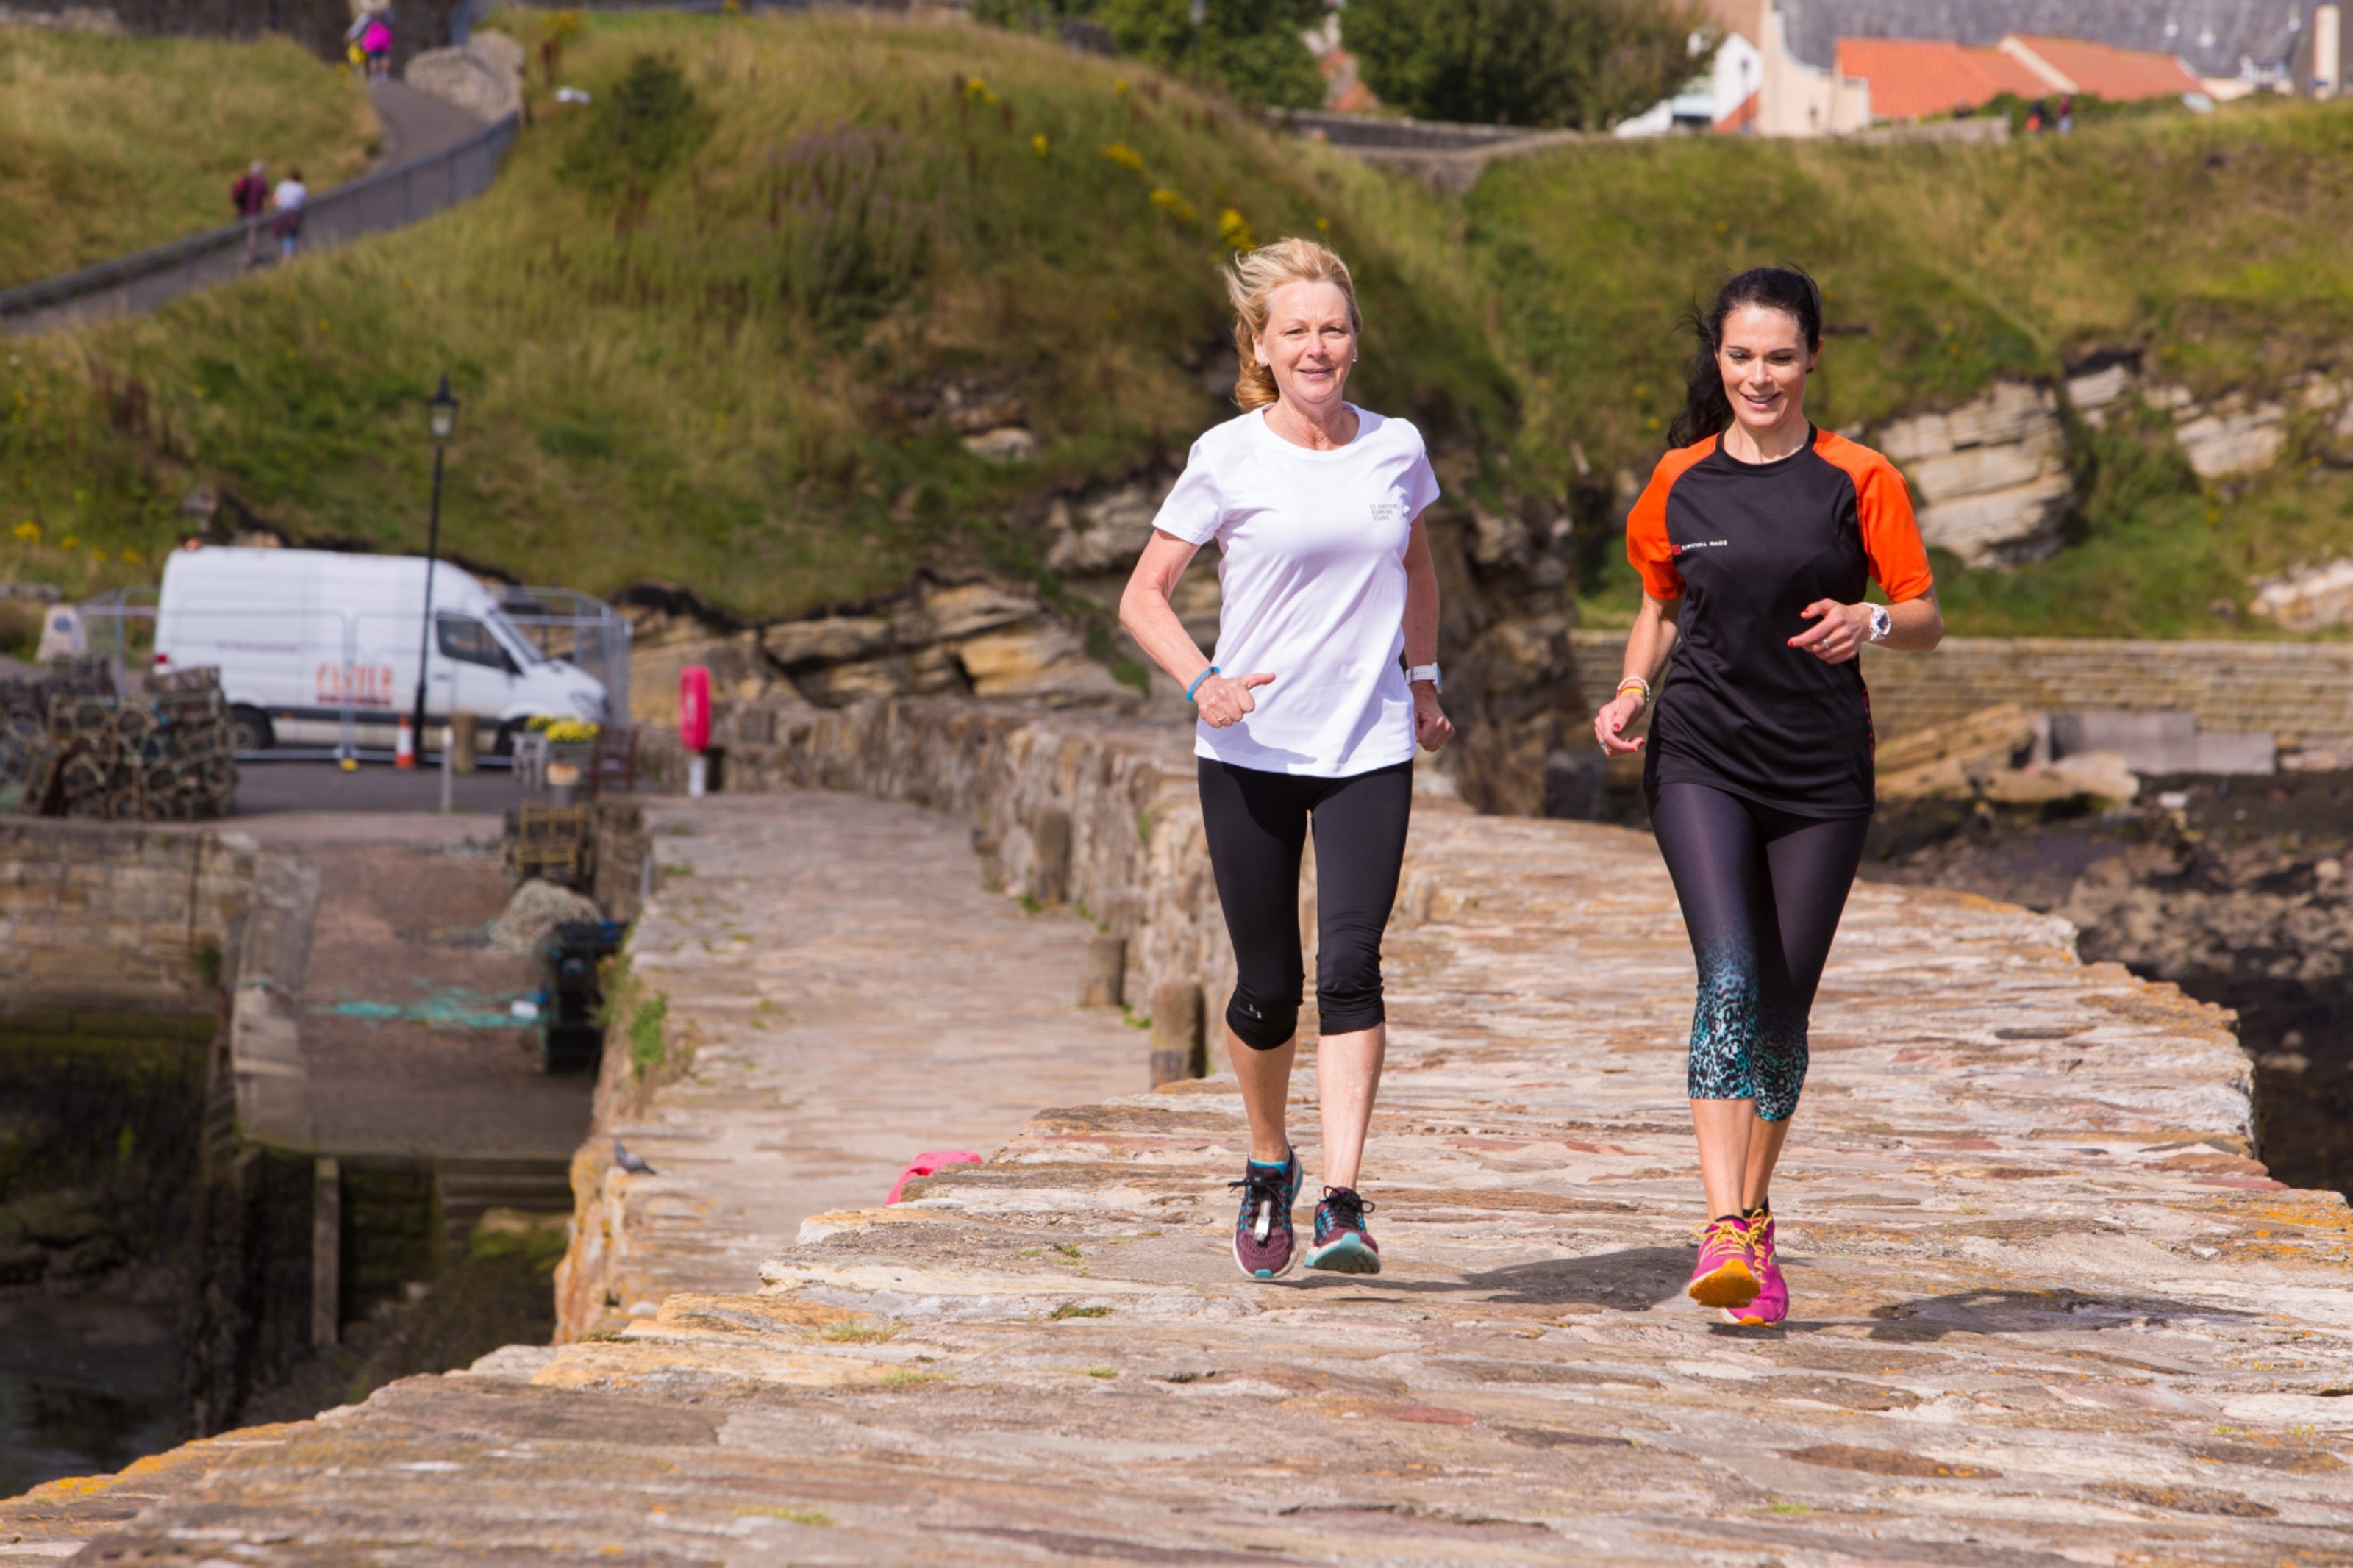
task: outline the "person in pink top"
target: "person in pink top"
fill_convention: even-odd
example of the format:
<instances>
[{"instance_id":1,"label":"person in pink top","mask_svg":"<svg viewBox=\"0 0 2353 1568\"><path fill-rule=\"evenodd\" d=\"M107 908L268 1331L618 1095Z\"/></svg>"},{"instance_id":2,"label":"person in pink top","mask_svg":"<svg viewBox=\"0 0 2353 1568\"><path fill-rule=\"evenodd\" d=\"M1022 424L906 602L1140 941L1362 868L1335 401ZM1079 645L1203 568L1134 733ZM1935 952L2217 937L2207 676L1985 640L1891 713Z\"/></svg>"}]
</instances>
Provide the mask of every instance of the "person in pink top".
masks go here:
<instances>
[{"instance_id":1,"label":"person in pink top","mask_svg":"<svg viewBox=\"0 0 2353 1568\"><path fill-rule=\"evenodd\" d=\"M393 44L393 33L385 12L371 13L361 36L360 46L366 61L371 80L379 81L388 79L390 55Z\"/></svg>"}]
</instances>

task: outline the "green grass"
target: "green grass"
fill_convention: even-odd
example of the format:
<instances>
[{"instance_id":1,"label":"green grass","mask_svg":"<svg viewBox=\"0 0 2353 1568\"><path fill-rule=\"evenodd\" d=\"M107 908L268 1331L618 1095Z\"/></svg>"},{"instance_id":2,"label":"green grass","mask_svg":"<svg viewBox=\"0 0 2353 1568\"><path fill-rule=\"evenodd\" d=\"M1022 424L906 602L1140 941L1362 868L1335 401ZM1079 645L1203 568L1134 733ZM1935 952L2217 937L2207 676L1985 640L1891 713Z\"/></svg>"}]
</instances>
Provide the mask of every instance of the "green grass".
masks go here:
<instances>
[{"instance_id":1,"label":"green grass","mask_svg":"<svg viewBox=\"0 0 2353 1568\"><path fill-rule=\"evenodd\" d=\"M1638 593L1607 517L1615 487L1645 477L1678 407L1689 341L1676 319L1729 270L1779 259L1804 264L1823 281L1830 337L1808 406L1820 424L1848 427L1961 402L2000 375L2049 376L2095 348L2139 349L2148 373L2209 395L2353 357L2353 117L2326 107L2248 103L2206 118L2178 112L2122 119L1997 148L1672 139L1631 145L1585 144L1494 167L1469 199L1466 242L1490 306L1491 328L1527 395L1517 447L1526 479L1575 500L1583 528L1578 595L1588 625L1624 625ZM2248 577L2353 547L2353 492L2339 475L2310 473L2309 455L2227 491L2201 488L2162 444L2130 432L2087 440L2069 548L2052 562L2010 573L1967 572L1942 562L1939 587L1956 632L2060 635L2232 635L2265 629L2209 610L2217 598L2244 607Z\"/></svg>"},{"instance_id":2,"label":"green grass","mask_svg":"<svg viewBox=\"0 0 2353 1568\"><path fill-rule=\"evenodd\" d=\"M638 1002L629 1018L627 1031L631 1066L640 1079L659 1069L668 1058L668 1048L664 1037L668 1003L666 993L655 993Z\"/></svg>"},{"instance_id":3,"label":"green grass","mask_svg":"<svg viewBox=\"0 0 2353 1568\"><path fill-rule=\"evenodd\" d=\"M790 616L897 591L916 569L976 565L1038 577L1049 501L1171 461L1231 407L1214 383L1229 352L1220 234L1327 236L1356 268L1368 320L1359 398L1421 423L1457 499L1565 501L1579 526L1577 601L1588 625L1622 624L1635 595L1609 519L1619 483L1645 475L1681 398L1681 310L1730 268L1791 258L1823 279L1832 329L1811 410L1833 427L1962 402L1998 375L2051 376L2091 348L2127 347L2202 395L2348 358L2353 310L2353 118L2334 105L2258 104L2116 118L1997 149L1696 138L1579 144L1495 165L1463 201L1267 132L1229 104L1143 69L996 30L819 13L780 17L593 15L566 46L562 78L595 92L592 107L559 106L534 78L534 120L489 195L422 226L178 301L154 316L10 345L0 375L0 575L54 581L73 594L153 576L190 486L211 483L293 534L421 547L430 461L421 400L445 367L463 402L444 501L444 548L525 577L607 592L644 579L682 583L745 616ZM2242 614L2251 577L2353 547L2353 479L2312 468L2310 432L2279 469L2230 490L2198 485L2157 431L2126 427L2084 444L2078 513L2057 560L2009 574L1940 572L1951 626L1964 633L2272 635ZM952 393L1038 435L1034 459L996 464L968 454L944 411ZM535 44L545 21L511 13L507 24Z\"/></svg>"},{"instance_id":4,"label":"green grass","mask_svg":"<svg viewBox=\"0 0 2353 1568\"><path fill-rule=\"evenodd\" d=\"M174 304L157 315L40 342L0 382L0 540L19 521L42 531L0 570L93 584L169 544L187 487L215 480L290 531L421 546L429 473L421 400L445 365L463 403L444 505L444 544L527 576L607 591L647 577L690 583L734 611L779 616L898 588L920 563L1032 570L1045 497L1181 452L1227 405L1203 382L1227 341L1219 223L1229 208L1260 237L1329 231L1357 264L1376 330L1365 395L1377 405L1420 412L1437 435L1510 422L1511 386L1473 318L1408 287L1409 261L1350 219L1341 179L1224 104L1123 67L998 31L820 15L785 19L597 16L567 49L564 75L597 96L587 110L543 103L490 195L426 225ZM640 55L676 62L709 134L664 169L590 180L615 139L597 118ZM1034 461L1000 465L970 455L932 408L947 388L1009 408L1042 442Z\"/></svg>"},{"instance_id":5,"label":"green grass","mask_svg":"<svg viewBox=\"0 0 2353 1568\"><path fill-rule=\"evenodd\" d=\"M1677 314L1729 270L1783 259L1807 266L1822 281L1831 338L1808 400L1820 423L1839 426L1957 402L2001 374L2047 374L2093 347L2145 348L2150 368L2208 393L2344 355L2353 322L2353 117L2326 106L2247 106L2204 117L2183 113L2121 120L1997 148L1673 138L1628 144L1586 144L1494 166L1469 200L1469 239L1503 342L1532 388L1527 428L1551 477L1567 480L1575 440L1596 464L1632 463L1655 451L1680 397L1686 338Z\"/></svg>"},{"instance_id":6,"label":"green grass","mask_svg":"<svg viewBox=\"0 0 2353 1568\"><path fill-rule=\"evenodd\" d=\"M27 26L0 28L0 289L15 286L223 224L234 217L227 189L253 158L265 159L272 182L297 165L315 191L342 183L364 171L379 140L379 126L361 84L348 73L327 68L290 39L232 43L184 38L140 38Z\"/></svg>"}]
</instances>

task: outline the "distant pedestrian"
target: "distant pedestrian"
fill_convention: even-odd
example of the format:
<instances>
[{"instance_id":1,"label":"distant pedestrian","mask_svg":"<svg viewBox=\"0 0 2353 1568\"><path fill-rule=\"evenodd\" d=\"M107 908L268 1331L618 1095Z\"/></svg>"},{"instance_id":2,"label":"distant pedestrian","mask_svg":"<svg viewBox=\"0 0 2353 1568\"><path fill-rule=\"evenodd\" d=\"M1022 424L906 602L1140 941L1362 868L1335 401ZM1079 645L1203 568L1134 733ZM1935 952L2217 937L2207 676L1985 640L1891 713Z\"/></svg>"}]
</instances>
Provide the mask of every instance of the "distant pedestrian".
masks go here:
<instances>
[{"instance_id":1,"label":"distant pedestrian","mask_svg":"<svg viewBox=\"0 0 2353 1568\"><path fill-rule=\"evenodd\" d=\"M231 187L230 194L235 210L246 226L245 258L249 264L258 252L260 219L269 205L270 195L263 162L257 158Z\"/></svg>"},{"instance_id":2,"label":"distant pedestrian","mask_svg":"<svg viewBox=\"0 0 2353 1568\"><path fill-rule=\"evenodd\" d=\"M302 180L301 173L298 168L290 170L288 177L276 186L272 198L278 213L271 228L279 241L281 259L290 259L295 253L310 192Z\"/></svg>"},{"instance_id":3,"label":"distant pedestrian","mask_svg":"<svg viewBox=\"0 0 2353 1568\"><path fill-rule=\"evenodd\" d=\"M1285 1125L1304 982L1298 884L1310 826L1317 847L1316 1090L1322 1114L1322 1193L1306 1268L1372 1275L1381 1268L1356 1184L1388 1039L1379 952L1406 848L1416 744L1436 751L1453 732L1439 701L1439 580L1421 517L1440 491L1419 430L1345 401L1362 325L1349 271L1333 252L1293 238L1242 255L1227 279L1237 316L1239 416L1203 434L1159 513L1122 600L1121 622L1196 704L1198 777L1203 831L1239 973L1224 1017L1225 1046L1249 1121L1249 1149L1232 1253L1246 1278L1278 1279L1295 1262L1292 1209L1304 1176ZM1223 594L1215 659L1204 657L1168 600L1198 550L1215 542Z\"/></svg>"},{"instance_id":4,"label":"distant pedestrian","mask_svg":"<svg viewBox=\"0 0 2353 1568\"><path fill-rule=\"evenodd\" d=\"M386 12L371 12L360 38L360 47L367 63L368 76L373 82L389 79L389 59L393 46L393 33Z\"/></svg>"},{"instance_id":5,"label":"distant pedestrian","mask_svg":"<svg viewBox=\"0 0 2353 1568\"><path fill-rule=\"evenodd\" d=\"M2071 132L2074 121L2074 107L2072 94L2063 96L2059 102L2057 119L2057 129L2063 134Z\"/></svg>"},{"instance_id":6,"label":"distant pedestrian","mask_svg":"<svg viewBox=\"0 0 2353 1568\"><path fill-rule=\"evenodd\" d=\"M2025 131L2030 135L2042 133L2050 127L2050 116L2047 100L2038 98L2031 107L2025 123Z\"/></svg>"}]
</instances>

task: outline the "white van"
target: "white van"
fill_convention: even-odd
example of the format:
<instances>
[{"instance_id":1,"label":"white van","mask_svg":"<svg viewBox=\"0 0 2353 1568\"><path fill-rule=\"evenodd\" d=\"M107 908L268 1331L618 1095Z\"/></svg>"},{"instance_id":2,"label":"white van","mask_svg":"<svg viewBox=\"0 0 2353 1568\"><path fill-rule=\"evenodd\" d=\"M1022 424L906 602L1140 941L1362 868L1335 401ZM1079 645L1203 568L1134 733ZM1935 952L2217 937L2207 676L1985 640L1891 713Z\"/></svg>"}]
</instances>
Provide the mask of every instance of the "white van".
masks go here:
<instances>
[{"instance_id":1,"label":"white van","mask_svg":"<svg viewBox=\"0 0 2353 1568\"><path fill-rule=\"evenodd\" d=\"M374 747L392 745L398 719L414 711L425 608L426 563L423 558L191 544L167 557L160 593L153 659L158 671L216 665L240 753L277 745L331 745L341 742L347 712L356 721L355 743ZM607 698L603 684L569 662L547 658L503 616L491 594L465 571L438 561L431 576L434 635L427 675L427 738L454 712L476 715L486 751L506 752L529 719L542 714L604 721Z\"/></svg>"}]
</instances>

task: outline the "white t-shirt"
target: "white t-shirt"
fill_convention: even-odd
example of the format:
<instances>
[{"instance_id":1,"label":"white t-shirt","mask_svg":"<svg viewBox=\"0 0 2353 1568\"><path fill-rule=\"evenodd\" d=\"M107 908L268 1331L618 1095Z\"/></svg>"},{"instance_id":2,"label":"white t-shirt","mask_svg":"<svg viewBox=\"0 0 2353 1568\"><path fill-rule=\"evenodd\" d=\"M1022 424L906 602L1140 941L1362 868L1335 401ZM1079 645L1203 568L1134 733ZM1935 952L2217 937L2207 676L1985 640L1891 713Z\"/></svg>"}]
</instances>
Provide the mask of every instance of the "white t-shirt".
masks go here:
<instances>
[{"instance_id":1,"label":"white t-shirt","mask_svg":"<svg viewBox=\"0 0 2353 1568\"><path fill-rule=\"evenodd\" d=\"M1416 750L1411 700L1399 663L1407 586L1404 561L1412 522L1441 493L1419 434L1411 423L1358 410L1359 431L1345 447L1321 452L1289 443L1268 427L1262 412L1252 412L1208 430L1193 446L1188 464L1155 521L1155 527L1195 544L1219 543L1222 605L1215 663L1227 677L1271 672L1274 682L1253 689L1256 710L1228 729L1198 726L1196 754L1258 771L1344 778L1409 760Z\"/></svg>"},{"instance_id":2,"label":"white t-shirt","mask_svg":"<svg viewBox=\"0 0 2353 1568\"><path fill-rule=\"evenodd\" d=\"M299 211L307 205L308 188L300 182L290 179L278 184L273 194L273 199L277 209L286 212Z\"/></svg>"}]
</instances>

